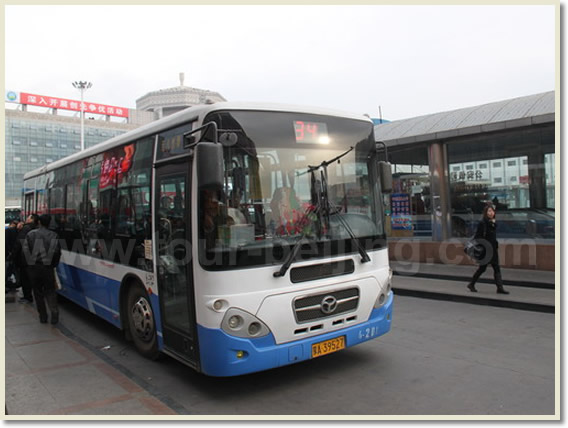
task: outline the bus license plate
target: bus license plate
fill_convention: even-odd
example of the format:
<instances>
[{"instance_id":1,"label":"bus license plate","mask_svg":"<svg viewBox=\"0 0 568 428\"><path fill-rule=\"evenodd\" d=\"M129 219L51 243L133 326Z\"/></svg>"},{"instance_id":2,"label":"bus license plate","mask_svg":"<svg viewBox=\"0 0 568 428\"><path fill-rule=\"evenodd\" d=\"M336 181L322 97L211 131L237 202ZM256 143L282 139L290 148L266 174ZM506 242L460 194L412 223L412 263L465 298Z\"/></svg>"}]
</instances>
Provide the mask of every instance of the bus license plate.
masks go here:
<instances>
[{"instance_id":1,"label":"bus license plate","mask_svg":"<svg viewBox=\"0 0 568 428\"><path fill-rule=\"evenodd\" d=\"M336 338L321 342L313 344L312 347L312 358L318 357L338 351L343 349L346 347L345 342L345 336L341 336Z\"/></svg>"}]
</instances>

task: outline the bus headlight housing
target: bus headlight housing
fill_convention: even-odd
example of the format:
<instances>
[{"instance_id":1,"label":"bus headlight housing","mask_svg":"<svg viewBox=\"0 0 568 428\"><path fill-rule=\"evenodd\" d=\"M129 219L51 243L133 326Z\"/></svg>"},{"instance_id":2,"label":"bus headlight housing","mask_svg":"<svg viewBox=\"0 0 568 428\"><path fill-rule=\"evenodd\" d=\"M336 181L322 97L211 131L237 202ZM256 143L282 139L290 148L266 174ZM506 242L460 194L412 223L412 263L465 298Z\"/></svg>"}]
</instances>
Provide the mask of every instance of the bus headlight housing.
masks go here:
<instances>
[{"instance_id":1,"label":"bus headlight housing","mask_svg":"<svg viewBox=\"0 0 568 428\"><path fill-rule=\"evenodd\" d=\"M228 334L234 336L246 338L255 338L265 336L271 332L268 327L254 315L240 309L235 308L231 308L227 310L221 323L222 330Z\"/></svg>"},{"instance_id":2,"label":"bus headlight housing","mask_svg":"<svg viewBox=\"0 0 568 428\"><path fill-rule=\"evenodd\" d=\"M392 288L392 278L393 274L392 269L389 268L389 273L386 285L386 290L385 287L381 287L380 293L374 305L374 308L378 308L384 305L384 304L387 300L387 298L391 292Z\"/></svg>"}]
</instances>

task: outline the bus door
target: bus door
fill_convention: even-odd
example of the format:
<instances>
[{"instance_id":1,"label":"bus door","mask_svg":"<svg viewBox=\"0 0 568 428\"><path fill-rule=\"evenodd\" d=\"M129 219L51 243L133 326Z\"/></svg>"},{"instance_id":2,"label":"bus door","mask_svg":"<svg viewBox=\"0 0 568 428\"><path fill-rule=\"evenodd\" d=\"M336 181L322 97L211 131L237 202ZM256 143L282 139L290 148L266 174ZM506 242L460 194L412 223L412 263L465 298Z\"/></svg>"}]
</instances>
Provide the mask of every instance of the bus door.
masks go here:
<instances>
[{"instance_id":1,"label":"bus door","mask_svg":"<svg viewBox=\"0 0 568 428\"><path fill-rule=\"evenodd\" d=\"M190 158L186 158L181 162L156 165L155 174L156 183L155 187L154 212L155 241L157 245L156 270L157 274L164 348L165 353L171 353L193 366L198 366L198 357L193 277L191 255L191 203L190 186L191 169Z\"/></svg>"}]
</instances>

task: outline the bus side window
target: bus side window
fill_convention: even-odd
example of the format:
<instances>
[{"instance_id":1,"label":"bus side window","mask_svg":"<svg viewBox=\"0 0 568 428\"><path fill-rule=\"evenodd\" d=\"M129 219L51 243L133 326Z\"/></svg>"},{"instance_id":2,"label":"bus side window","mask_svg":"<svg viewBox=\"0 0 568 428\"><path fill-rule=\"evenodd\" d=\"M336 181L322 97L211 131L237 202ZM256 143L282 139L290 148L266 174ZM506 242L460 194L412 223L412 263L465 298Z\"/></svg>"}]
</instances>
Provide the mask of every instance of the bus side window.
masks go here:
<instances>
[{"instance_id":1,"label":"bus side window","mask_svg":"<svg viewBox=\"0 0 568 428\"><path fill-rule=\"evenodd\" d=\"M128 188L124 188L119 190L118 203L118 207L116 232L117 234L130 236L133 235L134 223L133 208L130 197Z\"/></svg>"}]
</instances>

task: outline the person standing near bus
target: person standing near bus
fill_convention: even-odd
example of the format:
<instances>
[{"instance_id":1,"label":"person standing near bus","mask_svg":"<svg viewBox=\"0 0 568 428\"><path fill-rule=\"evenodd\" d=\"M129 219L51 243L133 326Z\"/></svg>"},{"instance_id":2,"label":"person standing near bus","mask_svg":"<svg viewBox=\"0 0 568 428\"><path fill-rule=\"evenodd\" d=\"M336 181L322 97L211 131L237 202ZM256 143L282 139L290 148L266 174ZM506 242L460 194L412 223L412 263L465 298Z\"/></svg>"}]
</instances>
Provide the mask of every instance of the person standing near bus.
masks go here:
<instances>
[{"instance_id":1,"label":"person standing near bus","mask_svg":"<svg viewBox=\"0 0 568 428\"><path fill-rule=\"evenodd\" d=\"M486 253L482 259L482 261L467 287L472 292L477 292L475 285L480 276L484 273L490 264L494 271L494 277L498 294L510 294L503 287L503 282L499 264L498 247L498 243L496 235L496 229L495 208L491 205L487 205L484 209L482 219L478 225L477 230L475 235L475 239L484 242L484 246Z\"/></svg>"},{"instance_id":2,"label":"person standing near bus","mask_svg":"<svg viewBox=\"0 0 568 428\"><path fill-rule=\"evenodd\" d=\"M26 219L23 227L19 230L16 243L15 242L13 253L13 259L16 266L19 271L19 277L23 295L19 300L20 303L33 303L32 287L27 268L28 265L23 253L23 245L28 233L37 228L38 224L38 216L35 214L30 214Z\"/></svg>"},{"instance_id":3,"label":"person standing near bus","mask_svg":"<svg viewBox=\"0 0 568 428\"><path fill-rule=\"evenodd\" d=\"M56 233L48 229L51 221L51 215L44 214L39 217L39 228L31 231L26 237L24 244L24 252L25 256L28 261L28 272L32 283L32 287L41 324L47 322L48 317L45 303L46 299L51 313L51 324L57 324L59 319L59 313L57 303L55 271L54 268L58 265L61 255L61 248Z\"/></svg>"},{"instance_id":4,"label":"person standing near bus","mask_svg":"<svg viewBox=\"0 0 568 428\"><path fill-rule=\"evenodd\" d=\"M18 228L17 230L18 220L13 220L5 230L5 261L6 265L5 280L5 290L7 293L9 288L13 289L17 288L17 270L14 263L13 254L17 240L18 234Z\"/></svg>"}]
</instances>

